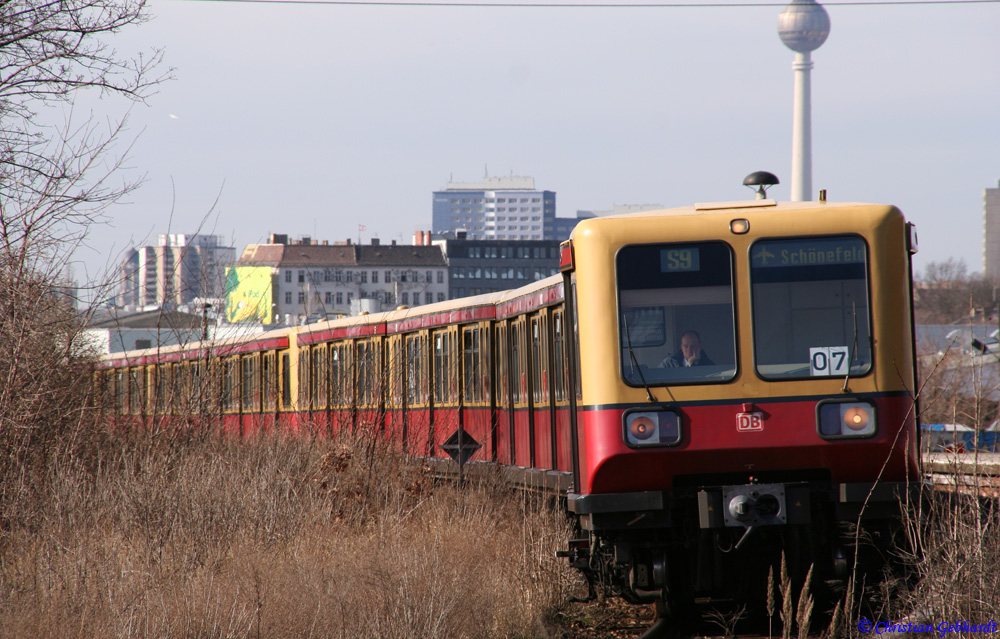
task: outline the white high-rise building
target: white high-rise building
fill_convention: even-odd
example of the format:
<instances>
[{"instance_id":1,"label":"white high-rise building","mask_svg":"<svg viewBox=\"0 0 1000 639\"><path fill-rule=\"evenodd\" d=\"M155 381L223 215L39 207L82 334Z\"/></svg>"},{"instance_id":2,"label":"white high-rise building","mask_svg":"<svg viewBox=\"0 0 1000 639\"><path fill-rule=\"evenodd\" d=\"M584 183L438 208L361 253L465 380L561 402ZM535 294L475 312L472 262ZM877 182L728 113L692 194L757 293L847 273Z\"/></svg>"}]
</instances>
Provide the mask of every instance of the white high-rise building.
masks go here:
<instances>
[{"instance_id":1,"label":"white high-rise building","mask_svg":"<svg viewBox=\"0 0 1000 639\"><path fill-rule=\"evenodd\" d=\"M532 177L486 177L482 182L449 182L444 190L433 192L432 229L435 235L462 230L468 239L525 240L555 239L556 195L554 191L536 190Z\"/></svg>"},{"instance_id":2,"label":"white high-rise building","mask_svg":"<svg viewBox=\"0 0 1000 639\"><path fill-rule=\"evenodd\" d=\"M140 308L151 306L174 307L192 302L196 299L219 298L224 296L225 280L225 268L233 264L236 257L235 247L225 246L223 236L180 234L160 234L156 245L138 247L130 250L121 267L121 281L118 306L123 307L130 306Z\"/></svg>"}]
</instances>

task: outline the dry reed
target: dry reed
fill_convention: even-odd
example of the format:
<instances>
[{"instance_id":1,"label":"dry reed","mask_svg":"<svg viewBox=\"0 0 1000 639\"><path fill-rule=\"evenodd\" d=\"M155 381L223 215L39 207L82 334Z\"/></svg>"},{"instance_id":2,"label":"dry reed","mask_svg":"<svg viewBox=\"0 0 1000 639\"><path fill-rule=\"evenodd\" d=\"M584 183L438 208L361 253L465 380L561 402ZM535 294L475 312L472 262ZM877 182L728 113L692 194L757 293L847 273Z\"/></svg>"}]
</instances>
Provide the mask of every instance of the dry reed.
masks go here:
<instances>
[{"instance_id":1,"label":"dry reed","mask_svg":"<svg viewBox=\"0 0 1000 639\"><path fill-rule=\"evenodd\" d=\"M545 621L565 600L568 589L577 585L568 568L553 557L568 535L562 515L497 485L466 486L463 490L433 480L421 466L395 458L369 440L311 440L269 436L251 442L214 438L178 441L133 436L109 439L94 459L50 467L42 497L15 520L5 520L0 540L0 635L59 639L70 637L189 637L193 638L362 637L383 638L546 637Z\"/></svg>"}]
</instances>

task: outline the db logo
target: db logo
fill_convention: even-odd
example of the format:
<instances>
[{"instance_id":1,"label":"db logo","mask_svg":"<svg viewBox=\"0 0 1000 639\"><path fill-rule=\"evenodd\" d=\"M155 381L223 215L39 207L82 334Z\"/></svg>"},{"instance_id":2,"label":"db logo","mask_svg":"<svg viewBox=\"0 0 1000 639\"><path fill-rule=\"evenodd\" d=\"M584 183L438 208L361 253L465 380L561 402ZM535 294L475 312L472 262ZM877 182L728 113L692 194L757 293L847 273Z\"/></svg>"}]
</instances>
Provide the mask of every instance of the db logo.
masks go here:
<instances>
[{"instance_id":1,"label":"db logo","mask_svg":"<svg viewBox=\"0 0 1000 639\"><path fill-rule=\"evenodd\" d=\"M755 412L751 413L738 413L736 417L737 419L737 429L739 432L762 431L763 429L763 414L759 412Z\"/></svg>"}]
</instances>

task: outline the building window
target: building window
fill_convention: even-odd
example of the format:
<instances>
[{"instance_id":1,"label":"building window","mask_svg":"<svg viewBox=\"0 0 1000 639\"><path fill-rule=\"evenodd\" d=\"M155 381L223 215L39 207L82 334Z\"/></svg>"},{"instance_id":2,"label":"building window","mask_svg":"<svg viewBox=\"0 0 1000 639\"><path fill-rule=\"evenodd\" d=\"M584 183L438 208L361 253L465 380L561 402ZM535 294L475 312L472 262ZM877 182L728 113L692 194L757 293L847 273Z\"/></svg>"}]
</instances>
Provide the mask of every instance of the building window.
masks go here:
<instances>
[{"instance_id":1,"label":"building window","mask_svg":"<svg viewBox=\"0 0 1000 639\"><path fill-rule=\"evenodd\" d=\"M390 283L391 281L391 271L386 270L384 273L384 282L386 283Z\"/></svg>"},{"instance_id":2,"label":"building window","mask_svg":"<svg viewBox=\"0 0 1000 639\"><path fill-rule=\"evenodd\" d=\"M409 301L409 293L404 291L401 295L403 305L408 305Z\"/></svg>"},{"instance_id":3,"label":"building window","mask_svg":"<svg viewBox=\"0 0 1000 639\"><path fill-rule=\"evenodd\" d=\"M440 283L438 284L444 283L444 271L439 270L437 273L437 283Z\"/></svg>"},{"instance_id":4,"label":"building window","mask_svg":"<svg viewBox=\"0 0 1000 639\"><path fill-rule=\"evenodd\" d=\"M353 295L353 293L349 292L347 294L347 300L346 300L348 305L351 303Z\"/></svg>"},{"instance_id":5,"label":"building window","mask_svg":"<svg viewBox=\"0 0 1000 639\"><path fill-rule=\"evenodd\" d=\"M338 291L335 295L336 302L334 302L338 305L342 305L343 303L343 293Z\"/></svg>"},{"instance_id":6,"label":"building window","mask_svg":"<svg viewBox=\"0 0 1000 639\"><path fill-rule=\"evenodd\" d=\"M353 271L348 270L350 271L346 271L346 281L348 282L352 282L353 280Z\"/></svg>"},{"instance_id":7,"label":"building window","mask_svg":"<svg viewBox=\"0 0 1000 639\"><path fill-rule=\"evenodd\" d=\"M368 276L368 272L366 271L360 271L359 274L359 279L360 283L367 283Z\"/></svg>"},{"instance_id":8,"label":"building window","mask_svg":"<svg viewBox=\"0 0 1000 639\"><path fill-rule=\"evenodd\" d=\"M433 277L431 271L426 271L426 275L425 282L429 283L432 282Z\"/></svg>"},{"instance_id":9,"label":"building window","mask_svg":"<svg viewBox=\"0 0 1000 639\"><path fill-rule=\"evenodd\" d=\"M292 292L288 291L289 292L285 292L285 304L291 304L292 302Z\"/></svg>"},{"instance_id":10,"label":"building window","mask_svg":"<svg viewBox=\"0 0 1000 639\"><path fill-rule=\"evenodd\" d=\"M377 283L379 282L379 278L378 271L372 271L372 283Z\"/></svg>"},{"instance_id":11,"label":"building window","mask_svg":"<svg viewBox=\"0 0 1000 639\"><path fill-rule=\"evenodd\" d=\"M291 283L292 281L292 271L290 270L286 270L285 273L285 282L287 283Z\"/></svg>"},{"instance_id":12,"label":"building window","mask_svg":"<svg viewBox=\"0 0 1000 639\"><path fill-rule=\"evenodd\" d=\"M298 274L298 282L300 283L304 283L305 281L305 271L299 269Z\"/></svg>"},{"instance_id":13,"label":"building window","mask_svg":"<svg viewBox=\"0 0 1000 639\"><path fill-rule=\"evenodd\" d=\"M305 292L303 291L299 291L298 294L298 303L302 305L305 301Z\"/></svg>"},{"instance_id":14,"label":"building window","mask_svg":"<svg viewBox=\"0 0 1000 639\"><path fill-rule=\"evenodd\" d=\"M437 295L437 302L441 302L445 300L445 294L442 292L438 292Z\"/></svg>"},{"instance_id":15,"label":"building window","mask_svg":"<svg viewBox=\"0 0 1000 639\"><path fill-rule=\"evenodd\" d=\"M326 291L324 297L324 304L328 304L332 303L332 294L330 291Z\"/></svg>"}]
</instances>

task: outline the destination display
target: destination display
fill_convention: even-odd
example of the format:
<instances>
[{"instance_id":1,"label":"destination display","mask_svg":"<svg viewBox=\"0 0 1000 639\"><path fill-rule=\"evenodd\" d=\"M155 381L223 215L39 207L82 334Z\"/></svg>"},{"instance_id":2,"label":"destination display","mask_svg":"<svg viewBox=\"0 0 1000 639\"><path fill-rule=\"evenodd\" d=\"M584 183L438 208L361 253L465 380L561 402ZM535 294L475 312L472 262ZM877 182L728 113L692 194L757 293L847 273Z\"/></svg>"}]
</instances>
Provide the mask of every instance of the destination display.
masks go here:
<instances>
[{"instance_id":1,"label":"destination display","mask_svg":"<svg viewBox=\"0 0 1000 639\"><path fill-rule=\"evenodd\" d=\"M854 237L846 237L772 242L758 242L751 250L751 267L758 268L790 267L797 266L829 266L863 264L866 260L866 249L863 241Z\"/></svg>"},{"instance_id":2,"label":"destination display","mask_svg":"<svg viewBox=\"0 0 1000 639\"><path fill-rule=\"evenodd\" d=\"M688 272L692 272L700 270L700 253L698 248L690 247L677 248L660 249L661 272L665 273Z\"/></svg>"}]
</instances>

